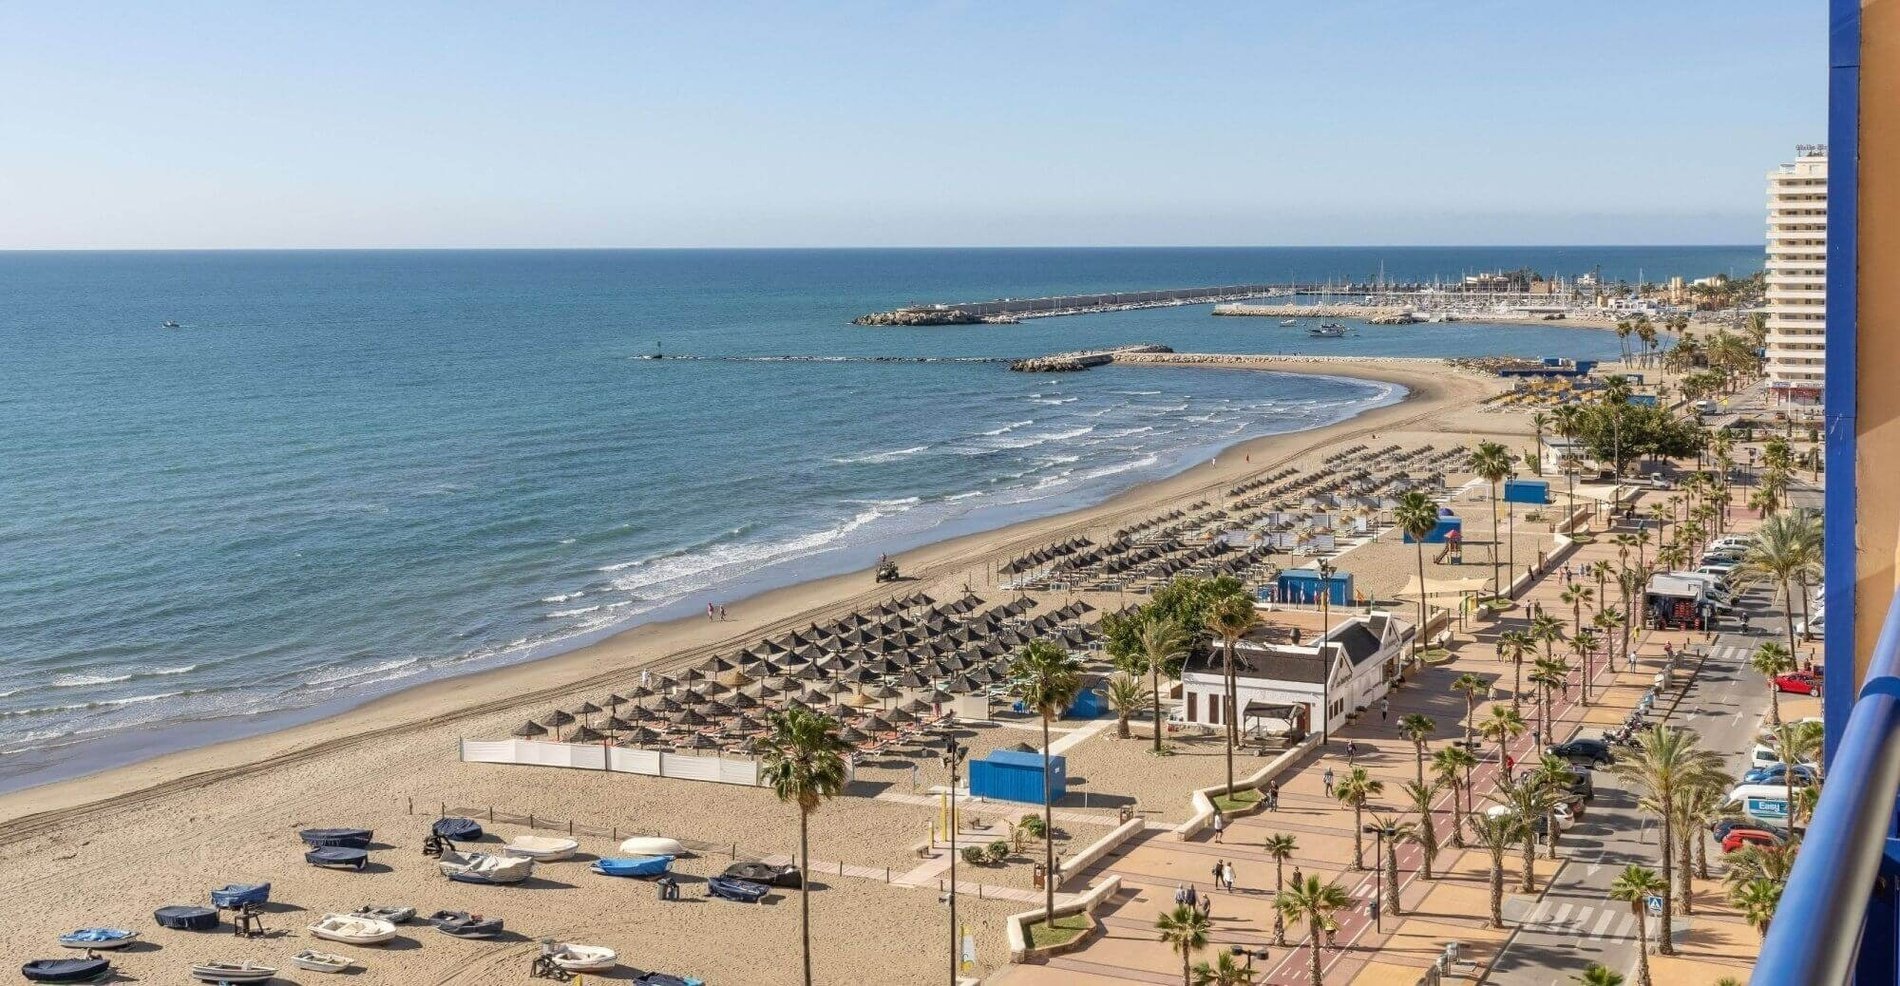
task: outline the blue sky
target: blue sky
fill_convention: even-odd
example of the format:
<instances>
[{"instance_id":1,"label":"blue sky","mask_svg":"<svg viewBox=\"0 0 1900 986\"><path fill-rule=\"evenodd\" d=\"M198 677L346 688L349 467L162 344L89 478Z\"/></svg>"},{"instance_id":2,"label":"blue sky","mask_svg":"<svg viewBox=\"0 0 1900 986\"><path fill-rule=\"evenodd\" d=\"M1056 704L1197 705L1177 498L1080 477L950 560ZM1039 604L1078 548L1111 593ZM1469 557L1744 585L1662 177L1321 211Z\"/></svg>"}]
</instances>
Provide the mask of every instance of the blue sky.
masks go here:
<instances>
[{"instance_id":1,"label":"blue sky","mask_svg":"<svg viewBox=\"0 0 1900 986\"><path fill-rule=\"evenodd\" d=\"M11 3L1 6L0 248L1667 243L1745 243L1761 239L1764 173L1804 142L1825 139L1825 10L1788 2L1424 3L1399 0L1163 4L1157 2L489 3Z\"/></svg>"}]
</instances>

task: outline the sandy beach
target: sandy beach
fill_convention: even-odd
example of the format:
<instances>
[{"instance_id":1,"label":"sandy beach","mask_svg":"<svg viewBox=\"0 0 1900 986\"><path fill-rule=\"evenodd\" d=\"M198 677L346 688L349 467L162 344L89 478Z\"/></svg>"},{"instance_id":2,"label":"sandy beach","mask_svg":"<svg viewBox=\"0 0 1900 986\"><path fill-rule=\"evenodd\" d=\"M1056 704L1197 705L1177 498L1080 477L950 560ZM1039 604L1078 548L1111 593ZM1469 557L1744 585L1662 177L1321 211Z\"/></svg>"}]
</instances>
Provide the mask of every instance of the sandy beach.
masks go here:
<instances>
[{"instance_id":1,"label":"sandy beach","mask_svg":"<svg viewBox=\"0 0 1900 986\"><path fill-rule=\"evenodd\" d=\"M1134 489L1096 507L927 546L895 558L907 578L893 588L859 572L781 589L731 604L726 622L692 618L640 627L548 660L418 686L337 716L268 735L210 746L0 797L0 859L14 870L20 917L0 933L11 955L52 954L52 936L80 925L114 924L143 930L164 947L124 955L123 967L147 981L179 981L189 960L281 959L309 944L301 928L322 913L374 902L499 913L523 937L500 943L459 941L425 928L406 931L400 947L349 949L367 966L360 983L476 983L522 982L535 938L551 936L618 947L625 966L693 974L712 982L792 982L796 965L796 894L757 908L703 899L694 883L731 860L795 853L795 815L763 789L583 771L460 763L457 739L498 739L522 719L623 685L642 668L674 669L796 625L912 591L952 599L968 588L993 601L1009 595L994 585L997 562L1061 538L1103 532L1358 439L1452 448L1499 435L1524 440L1522 413L1486 411L1478 403L1500 384L1434 360L1222 357L1219 365L1349 377L1403 384L1407 399L1326 428L1249 441L1171 479ZM812 821L814 958L820 982L855 981L864 968L881 968L886 982L926 982L941 974L938 942L948 931L932 886L895 886L861 872L826 876L824 861L902 876L928 832L933 808L901 798L912 782L941 783L941 767L931 762L917 774L865 772L861 789L822 808ZM416 848L439 807L575 822L581 831L655 832L729 848L682 863L688 901L661 904L649 884L596 877L580 862L552 863L527 887L473 887L444 881ZM1187 791L1217 774L1220 756L1189 755L1164 766L1133 751L1142 744L1114 740L1111 720L1070 754L1088 788L1132 802L1153 822L1179 820ZM268 927L291 930L285 941L156 931L149 916L154 906L201 902L210 886L266 879L276 884ZM373 826L384 848L373 873L340 873L303 866L294 828L327 825ZM1024 903L963 896L958 911L978 944L979 975L1003 964L1001 923ZM1036 739L1031 722L1007 718L963 731L976 750ZM1402 572L1411 556L1375 542L1350 566L1377 582L1380 571ZM1027 858L962 879L1003 888L1028 888ZM1090 842L1101 832L1086 806L1064 828L1068 842ZM1476 504L1466 509L1468 538L1488 538L1488 518ZM1519 521L1520 559L1545 536ZM588 837L582 852L609 855L611 840ZM526 830L500 823L492 829L503 838Z\"/></svg>"}]
</instances>

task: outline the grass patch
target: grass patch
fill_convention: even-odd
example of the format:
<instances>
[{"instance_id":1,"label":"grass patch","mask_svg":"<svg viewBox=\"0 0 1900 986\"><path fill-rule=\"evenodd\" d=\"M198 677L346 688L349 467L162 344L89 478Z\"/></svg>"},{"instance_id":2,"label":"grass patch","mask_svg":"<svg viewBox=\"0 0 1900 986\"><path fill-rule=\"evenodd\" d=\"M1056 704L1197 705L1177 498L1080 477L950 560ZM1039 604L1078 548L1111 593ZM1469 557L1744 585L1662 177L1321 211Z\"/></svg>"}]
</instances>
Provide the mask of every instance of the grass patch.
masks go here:
<instances>
[{"instance_id":1,"label":"grass patch","mask_svg":"<svg viewBox=\"0 0 1900 986\"><path fill-rule=\"evenodd\" d=\"M1429 648L1420 652L1419 656L1422 662L1428 665L1436 666L1450 661L1452 657L1451 652L1444 648Z\"/></svg>"},{"instance_id":2,"label":"grass patch","mask_svg":"<svg viewBox=\"0 0 1900 986\"><path fill-rule=\"evenodd\" d=\"M1261 795L1258 790L1245 790L1226 794L1215 795L1211 800L1216 809L1223 812L1233 812L1246 810L1252 807L1260 801Z\"/></svg>"},{"instance_id":3,"label":"grass patch","mask_svg":"<svg viewBox=\"0 0 1900 986\"><path fill-rule=\"evenodd\" d=\"M1025 927L1027 945L1031 948L1045 948L1070 943L1089 930L1090 920L1086 914L1079 913L1056 918L1053 928L1040 920Z\"/></svg>"}]
</instances>

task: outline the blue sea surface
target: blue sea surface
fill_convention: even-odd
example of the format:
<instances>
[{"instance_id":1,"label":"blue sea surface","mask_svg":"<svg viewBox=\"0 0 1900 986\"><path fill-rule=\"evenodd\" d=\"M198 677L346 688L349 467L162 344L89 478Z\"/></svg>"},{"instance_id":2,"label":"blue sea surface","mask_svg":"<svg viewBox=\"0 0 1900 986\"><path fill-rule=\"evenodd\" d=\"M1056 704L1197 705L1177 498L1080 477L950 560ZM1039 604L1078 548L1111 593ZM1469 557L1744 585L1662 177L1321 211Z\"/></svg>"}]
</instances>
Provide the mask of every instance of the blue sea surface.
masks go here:
<instances>
[{"instance_id":1,"label":"blue sea surface","mask_svg":"<svg viewBox=\"0 0 1900 986\"><path fill-rule=\"evenodd\" d=\"M1269 319L1213 319L1202 305L963 328L855 328L851 317L907 303L1326 277L1417 279L1519 265L1572 276L1599 264L1608 278L1755 270L1761 257L1751 248L1381 249L0 253L0 668L0 790L321 715L422 680L550 654L625 627L868 563L880 553L1097 502L1134 484L1180 471L1247 437L1314 427L1402 397L1397 388L1340 379L1170 367L1120 367L1063 376L1011 374L997 359L1126 342L1159 341L1181 350L1439 356L1492 354L1614 356L1614 335L1566 327L1457 324L1365 327L1346 339L1310 339Z\"/></svg>"}]
</instances>

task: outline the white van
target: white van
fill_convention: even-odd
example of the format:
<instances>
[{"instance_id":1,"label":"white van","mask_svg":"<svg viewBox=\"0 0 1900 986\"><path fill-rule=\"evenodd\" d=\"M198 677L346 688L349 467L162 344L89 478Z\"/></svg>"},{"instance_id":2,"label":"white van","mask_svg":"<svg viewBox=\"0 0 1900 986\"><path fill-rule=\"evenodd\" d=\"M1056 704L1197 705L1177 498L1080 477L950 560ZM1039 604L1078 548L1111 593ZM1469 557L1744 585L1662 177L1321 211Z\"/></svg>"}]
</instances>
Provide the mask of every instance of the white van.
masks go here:
<instances>
[{"instance_id":1,"label":"white van","mask_svg":"<svg viewBox=\"0 0 1900 986\"><path fill-rule=\"evenodd\" d=\"M1725 804L1747 806L1754 802L1767 801L1779 806L1785 816L1788 788L1782 784L1741 784L1731 789ZM1750 814L1756 814L1760 817L1776 817L1772 812L1760 813L1748 809Z\"/></svg>"},{"instance_id":2,"label":"white van","mask_svg":"<svg viewBox=\"0 0 1900 986\"><path fill-rule=\"evenodd\" d=\"M1737 566L1733 563L1725 563L1721 562L1711 563L1705 562L1693 570L1693 574L1708 575L1722 580L1724 587Z\"/></svg>"}]
</instances>

